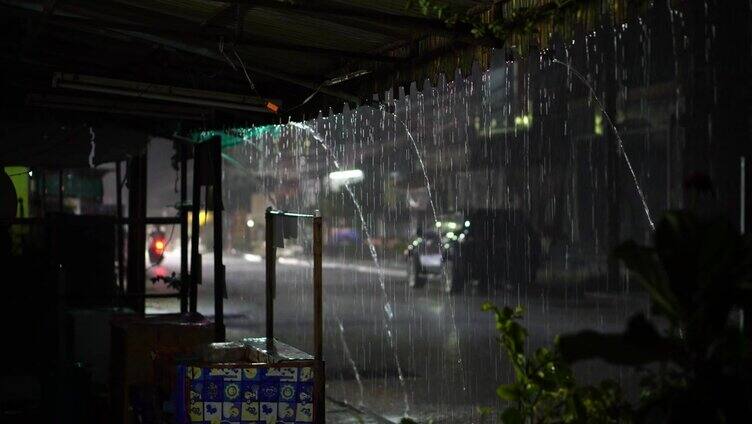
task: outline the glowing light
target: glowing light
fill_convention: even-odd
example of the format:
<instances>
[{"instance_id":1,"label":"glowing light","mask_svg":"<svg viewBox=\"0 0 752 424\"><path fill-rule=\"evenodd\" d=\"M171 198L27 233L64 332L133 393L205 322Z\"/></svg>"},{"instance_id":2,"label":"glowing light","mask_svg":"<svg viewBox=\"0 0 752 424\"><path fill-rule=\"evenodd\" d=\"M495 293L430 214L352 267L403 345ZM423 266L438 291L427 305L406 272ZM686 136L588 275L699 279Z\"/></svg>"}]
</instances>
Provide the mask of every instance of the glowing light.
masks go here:
<instances>
[{"instance_id":1,"label":"glowing light","mask_svg":"<svg viewBox=\"0 0 752 424\"><path fill-rule=\"evenodd\" d=\"M338 190L340 187L351 184L361 182L364 178L364 174L362 170L358 169L354 169L352 170L344 170L331 172L329 175L329 181L331 185L332 189Z\"/></svg>"},{"instance_id":2,"label":"glowing light","mask_svg":"<svg viewBox=\"0 0 752 424\"><path fill-rule=\"evenodd\" d=\"M595 135L601 136L604 132L603 125L603 118L601 114L597 112L594 116L594 131Z\"/></svg>"},{"instance_id":3,"label":"glowing light","mask_svg":"<svg viewBox=\"0 0 752 424\"><path fill-rule=\"evenodd\" d=\"M252 219L248 219L246 222L246 226L249 228L253 228L255 225L255 221Z\"/></svg>"},{"instance_id":4,"label":"glowing light","mask_svg":"<svg viewBox=\"0 0 752 424\"><path fill-rule=\"evenodd\" d=\"M329 178L336 181L341 180L353 180L358 179L362 180L364 176L364 172L358 169L354 170L334 171L329 174Z\"/></svg>"},{"instance_id":5,"label":"glowing light","mask_svg":"<svg viewBox=\"0 0 752 424\"><path fill-rule=\"evenodd\" d=\"M442 226L442 222L438 221L435 223L435 227L438 228L440 228Z\"/></svg>"},{"instance_id":6,"label":"glowing light","mask_svg":"<svg viewBox=\"0 0 752 424\"><path fill-rule=\"evenodd\" d=\"M279 106L269 101L268 103L267 101L266 108L269 110L274 113L277 113L279 109Z\"/></svg>"},{"instance_id":7,"label":"glowing light","mask_svg":"<svg viewBox=\"0 0 752 424\"><path fill-rule=\"evenodd\" d=\"M262 261L262 257L259 255L248 253L247 253L243 255L243 256L246 261L254 263L259 263Z\"/></svg>"},{"instance_id":8,"label":"glowing light","mask_svg":"<svg viewBox=\"0 0 752 424\"><path fill-rule=\"evenodd\" d=\"M514 123L515 127L518 127L529 128L532 124L533 119L531 114L527 114L523 115L517 116L514 119Z\"/></svg>"},{"instance_id":9,"label":"glowing light","mask_svg":"<svg viewBox=\"0 0 752 424\"><path fill-rule=\"evenodd\" d=\"M471 221L467 220L464 222L464 226L466 227L470 227L470 222Z\"/></svg>"}]
</instances>

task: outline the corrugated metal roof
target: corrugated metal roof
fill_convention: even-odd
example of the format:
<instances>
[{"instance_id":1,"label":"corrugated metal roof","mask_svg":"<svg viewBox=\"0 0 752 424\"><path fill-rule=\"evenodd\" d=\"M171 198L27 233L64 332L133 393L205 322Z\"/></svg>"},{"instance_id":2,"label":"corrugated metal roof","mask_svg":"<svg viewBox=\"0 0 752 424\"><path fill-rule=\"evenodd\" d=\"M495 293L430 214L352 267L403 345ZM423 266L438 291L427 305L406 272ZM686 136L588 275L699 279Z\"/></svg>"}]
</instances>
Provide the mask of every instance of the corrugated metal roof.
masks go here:
<instances>
[{"instance_id":1,"label":"corrugated metal roof","mask_svg":"<svg viewBox=\"0 0 752 424\"><path fill-rule=\"evenodd\" d=\"M472 36L448 27L440 20L424 16L416 1L398 0L68 0L57 2L42 0L0 0L0 7L27 18L30 25L39 25L40 49L25 52L38 62L53 62L48 66L53 70L196 88L259 94L263 97L281 98L284 113L315 92L319 93L311 103L296 111L307 113L357 99L367 99L374 90L383 91L387 84L422 75L418 68L432 72L445 66L437 66L432 53L450 45L442 54L454 57L448 62L457 62L455 48L470 51L469 62L476 58ZM448 3L467 9L488 8L495 0L454 0ZM354 80L327 87L325 81L363 70L371 72ZM247 81L246 72L256 87L252 91ZM25 41L19 37L15 44L22 45Z\"/></svg>"}]
</instances>

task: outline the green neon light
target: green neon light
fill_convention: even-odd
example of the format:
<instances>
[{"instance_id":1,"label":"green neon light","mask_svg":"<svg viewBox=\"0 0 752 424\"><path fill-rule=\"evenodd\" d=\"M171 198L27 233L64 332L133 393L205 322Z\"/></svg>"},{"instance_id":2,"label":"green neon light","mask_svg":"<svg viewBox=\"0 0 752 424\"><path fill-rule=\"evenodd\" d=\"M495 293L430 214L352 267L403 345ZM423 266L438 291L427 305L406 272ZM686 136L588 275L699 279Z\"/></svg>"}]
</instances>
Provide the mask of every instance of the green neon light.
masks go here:
<instances>
[{"instance_id":1,"label":"green neon light","mask_svg":"<svg viewBox=\"0 0 752 424\"><path fill-rule=\"evenodd\" d=\"M248 140L256 139L263 136L269 135L273 137L277 137L281 134L282 126L278 125L267 125L265 126L242 128L234 128L223 130L213 130L196 132L192 134L191 138L198 143L204 142L213 137L217 136L221 136L221 143L223 148L227 148L241 144L243 144Z\"/></svg>"}]
</instances>

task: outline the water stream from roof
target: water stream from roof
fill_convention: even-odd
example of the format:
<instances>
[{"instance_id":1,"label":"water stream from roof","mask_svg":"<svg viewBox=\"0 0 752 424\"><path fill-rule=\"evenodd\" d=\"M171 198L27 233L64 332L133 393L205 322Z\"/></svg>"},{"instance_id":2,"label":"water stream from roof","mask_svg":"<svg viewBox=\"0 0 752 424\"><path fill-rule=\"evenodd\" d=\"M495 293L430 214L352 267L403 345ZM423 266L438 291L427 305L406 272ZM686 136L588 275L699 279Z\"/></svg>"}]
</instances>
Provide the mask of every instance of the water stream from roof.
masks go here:
<instances>
[{"instance_id":1,"label":"water stream from roof","mask_svg":"<svg viewBox=\"0 0 752 424\"><path fill-rule=\"evenodd\" d=\"M384 326L397 369L398 378L403 391L404 411L404 415L408 416L410 412L410 405L407 390L405 384L405 378L399 358L391 325L394 318L394 311L387 293L384 272L380 263L376 247L374 243L360 203L353 192L349 182L345 181L343 185L349 195L356 210L361 223L361 227L372 259L374 264L377 269L379 284L381 291L383 303L383 309L385 316ZM335 169L341 171L342 169L337 158L334 153L321 136L315 129L305 123L291 122L290 125L308 132L330 156Z\"/></svg>"},{"instance_id":2,"label":"water stream from roof","mask_svg":"<svg viewBox=\"0 0 752 424\"><path fill-rule=\"evenodd\" d=\"M640 199L646 218L652 230L656 228L653 220L644 194L640 185L633 167L628 155L624 148L624 144L621 136L616 126L607 111L601 100L597 95L592 86L584 76L570 65L557 59L552 59L552 62L564 66L578 78L581 82L587 86L592 96L596 101L600 108L603 115L616 136L618 150L622 156L631 176L638 195Z\"/></svg>"}]
</instances>

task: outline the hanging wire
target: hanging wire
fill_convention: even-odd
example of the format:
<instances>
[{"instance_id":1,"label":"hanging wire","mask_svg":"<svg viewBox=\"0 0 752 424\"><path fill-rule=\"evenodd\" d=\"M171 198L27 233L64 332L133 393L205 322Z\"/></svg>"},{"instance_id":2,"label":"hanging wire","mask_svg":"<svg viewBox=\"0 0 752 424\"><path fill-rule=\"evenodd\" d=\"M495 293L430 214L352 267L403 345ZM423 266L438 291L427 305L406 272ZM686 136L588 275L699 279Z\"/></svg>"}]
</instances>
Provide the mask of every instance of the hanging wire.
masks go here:
<instances>
[{"instance_id":1,"label":"hanging wire","mask_svg":"<svg viewBox=\"0 0 752 424\"><path fill-rule=\"evenodd\" d=\"M218 46L220 52L233 69L234 71L238 71L233 61L228 57L224 51L224 37L221 37L219 41Z\"/></svg>"},{"instance_id":2,"label":"hanging wire","mask_svg":"<svg viewBox=\"0 0 752 424\"><path fill-rule=\"evenodd\" d=\"M299 104L291 108L287 109L287 113L295 110L303 106L316 96L325 85L326 84L322 83L304 100Z\"/></svg>"},{"instance_id":3,"label":"hanging wire","mask_svg":"<svg viewBox=\"0 0 752 424\"><path fill-rule=\"evenodd\" d=\"M259 97L263 99L268 102L270 101L260 94L256 87L256 86L247 70L246 66L242 58L238 53L234 46L232 46L232 51L239 64L246 79L252 91ZM218 47L220 52L233 69L236 73L238 70L235 64L225 52L224 49L224 37L220 37L219 43Z\"/></svg>"},{"instance_id":4,"label":"hanging wire","mask_svg":"<svg viewBox=\"0 0 752 424\"><path fill-rule=\"evenodd\" d=\"M358 70L347 74L329 79L321 83L308 97L303 100L303 102L293 107L285 110L288 112L295 110L301 107L310 101L314 96L320 92L322 88L342 83L357 77L358 78L371 72L367 70Z\"/></svg>"},{"instance_id":5,"label":"hanging wire","mask_svg":"<svg viewBox=\"0 0 752 424\"><path fill-rule=\"evenodd\" d=\"M239 55L234 47L232 49L234 54L238 60L242 68L244 74L251 88L255 93L261 97L255 86L248 73L245 65L242 59Z\"/></svg>"}]
</instances>

